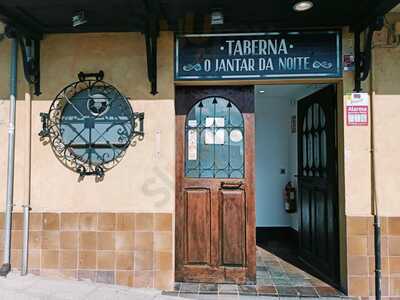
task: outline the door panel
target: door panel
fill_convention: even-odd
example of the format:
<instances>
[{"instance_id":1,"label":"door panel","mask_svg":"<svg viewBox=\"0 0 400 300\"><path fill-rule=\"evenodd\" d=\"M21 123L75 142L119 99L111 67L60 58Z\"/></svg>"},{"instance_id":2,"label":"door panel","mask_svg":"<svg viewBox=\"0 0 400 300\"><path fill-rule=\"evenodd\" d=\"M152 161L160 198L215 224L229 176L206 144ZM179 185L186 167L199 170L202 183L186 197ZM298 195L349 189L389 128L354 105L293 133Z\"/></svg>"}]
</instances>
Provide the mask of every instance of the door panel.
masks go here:
<instances>
[{"instance_id":1,"label":"door panel","mask_svg":"<svg viewBox=\"0 0 400 300\"><path fill-rule=\"evenodd\" d=\"M254 175L254 102L253 87L208 88L204 87L177 87L176 94L176 214L175 226L176 258L175 279L179 281L196 282L216 282L255 283L256 271Z\"/></svg>"},{"instance_id":2,"label":"door panel","mask_svg":"<svg viewBox=\"0 0 400 300\"><path fill-rule=\"evenodd\" d=\"M299 215L300 257L307 264L326 281L335 286L339 286L339 247L338 224L337 175L336 117L336 91L334 86L329 86L303 99L298 102L298 181L300 213Z\"/></svg>"},{"instance_id":3,"label":"door panel","mask_svg":"<svg viewBox=\"0 0 400 300\"><path fill-rule=\"evenodd\" d=\"M245 232L246 228L246 220L245 195L243 190L221 190L220 194L221 198L220 201L222 204L222 235L223 239L222 244L222 263L225 265L245 266L245 254L246 236Z\"/></svg>"},{"instance_id":4,"label":"door panel","mask_svg":"<svg viewBox=\"0 0 400 300\"><path fill-rule=\"evenodd\" d=\"M211 202L210 191L206 189L190 189L185 191L185 198L186 202L185 209L186 238L186 246L185 264L210 264L211 252L210 254L211 249L210 245L211 239L210 216Z\"/></svg>"}]
</instances>

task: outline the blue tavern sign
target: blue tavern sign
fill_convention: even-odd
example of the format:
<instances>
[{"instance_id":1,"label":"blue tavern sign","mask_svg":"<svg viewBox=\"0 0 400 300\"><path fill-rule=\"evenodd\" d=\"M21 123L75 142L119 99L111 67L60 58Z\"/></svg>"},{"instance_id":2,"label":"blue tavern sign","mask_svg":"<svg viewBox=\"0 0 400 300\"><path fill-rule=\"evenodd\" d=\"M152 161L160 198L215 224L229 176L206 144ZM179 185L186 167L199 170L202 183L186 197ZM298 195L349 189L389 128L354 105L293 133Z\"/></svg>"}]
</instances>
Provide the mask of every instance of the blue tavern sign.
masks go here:
<instances>
[{"instance_id":1,"label":"blue tavern sign","mask_svg":"<svg viewBox=\"0 0 400 300\"><path fill-rule=\"evenodd\" d=\"M278 32L256 33L222 34L197 34L177 35L175 49L175 80L214 80L292 78L317 77L342 77L341 40L341 31L306 31L304 32Z\"/></svg>"}]
</instances>

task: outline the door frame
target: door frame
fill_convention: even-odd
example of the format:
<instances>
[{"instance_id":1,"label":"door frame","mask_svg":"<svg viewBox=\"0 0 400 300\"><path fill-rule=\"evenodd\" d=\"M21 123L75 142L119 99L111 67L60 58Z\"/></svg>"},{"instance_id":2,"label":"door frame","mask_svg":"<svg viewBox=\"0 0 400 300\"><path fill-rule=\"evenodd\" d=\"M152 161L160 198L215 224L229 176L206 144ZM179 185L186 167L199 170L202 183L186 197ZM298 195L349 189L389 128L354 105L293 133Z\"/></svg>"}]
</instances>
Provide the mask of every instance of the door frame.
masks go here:
<instances>
[{"instance_id":1,"label":"door frame","mask_svg":"<svg viewBox=\"0 0 400 300\"><path fill-rule=\"evenodd\" d=\"M183 220L182 209L178 209L178 205L182 203L183 194L181 192L183 188L185 149L185 137L184 126L187 113L195 103L204 98L209 97L216 96L223 91L223 97L230 99L235 99L235 104L242 114L245 125L244 138L244 148L246 153L249 153L250 159L245 158L244 165L246 192L246 226L245 230L246 240L246 274L242 281L237 283L256 284L256 247L255 224L255 130L254 99L250 103L246 101L249 97L248 92L249 87L248 84L244 90L237 86L232 88L221 86L217 87L211 86L179 88L175 89L175 135L176 139L175 160L175 245L175 277L177 277L177 270L183 269L183 265L184 257L180 257L183 253L184 241L180 239L181 234L177 232L182 229L180 220ZM229 278L233 278L240 272L227 269L225 271L225 277ZM189 92L193 95L195 93L196 99L192 98L187 99L185 92L195 90L195 92ZM219 240L219 247L221 250L221 240ZM251 93L250 97L254 97L254 93ZM177 280L183 280L179 276ZM180 216L177 212L181 212ZM221 233L218 237L221 238Z\"/></svg>"},{"instance_id":2,"label":"door frame","mask_svg":"<svg viewBox=\"0 0 400 300\"><path fill-rule=\"evenodd\" d=\"M337 91L337 107L336 124L338 148L337 149L337 159L338 169L337 173L338 179L338 187L337 185L339 212L339 244L340 278L340 290L347 291L347 268L346 235L345 199L345 175L344 146L344 97L343 78L305 78L303 79L285 79L255 80L224 80L218 81L212 80L208 81L204 80L195 81L191 80L175 82L174 90L175 92L175 105L176 103L176 88L181 86L200 87L222 87L250 85L275 85L298 84L335 84ZM175 178L176 182L175 187L178 192L178 171L176 170ZM179 143L179 134L175 131L176 145ZM175 160L177 156L177 148L175 154ZM179 116L176 113L176 118ZM176 264L176 257L174 257L175 261ZM174 206L176 208L176 201Z\"/></svg>"}]
</instances>

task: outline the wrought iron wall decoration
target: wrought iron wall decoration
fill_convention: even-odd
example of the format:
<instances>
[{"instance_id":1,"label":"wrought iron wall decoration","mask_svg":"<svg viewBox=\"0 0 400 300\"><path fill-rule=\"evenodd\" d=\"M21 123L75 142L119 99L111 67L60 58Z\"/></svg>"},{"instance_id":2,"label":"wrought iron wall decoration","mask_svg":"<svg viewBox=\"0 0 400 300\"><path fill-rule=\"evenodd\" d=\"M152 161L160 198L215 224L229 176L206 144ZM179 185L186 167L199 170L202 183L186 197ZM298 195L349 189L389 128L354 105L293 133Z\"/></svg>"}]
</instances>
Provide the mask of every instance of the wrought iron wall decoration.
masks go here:
<instances>
[{"instance_id":1,"label":"wrought iron wall decoration","mask_svg":"<svg viewBox=\"0 0 400 300\"><path fill-rule=\"evenodd\" d=\"M208 97L200 101L193 106L187 115L185 131L186 133L186 145L185 176L193 178L244 178L244 122L242 114L236 106L230 100L220 97Z\"/></svg>"},{"instance_id":2,"label":"wrought iron wall decoration","mask_svg":"<svg viewBox=\"0 0 400 300\"><path fill-rule=\"evenodd\" d=\"M39 135L42 139L48 138L54 152L59 160L69 168L83 176L92 175L102 179L105 172L115 166L121 159L129 146L136 143L134 139L138 137L140 141L144 136L143 126L144 120L144 113L134 113L127 98L111 85L103 81L104 74L101 70L99 73L86 73L80 72L78 76L79 80L65 87L56 97L52 103L48 113L41 113L42 129Z\"/></svg>"}]
</instances>

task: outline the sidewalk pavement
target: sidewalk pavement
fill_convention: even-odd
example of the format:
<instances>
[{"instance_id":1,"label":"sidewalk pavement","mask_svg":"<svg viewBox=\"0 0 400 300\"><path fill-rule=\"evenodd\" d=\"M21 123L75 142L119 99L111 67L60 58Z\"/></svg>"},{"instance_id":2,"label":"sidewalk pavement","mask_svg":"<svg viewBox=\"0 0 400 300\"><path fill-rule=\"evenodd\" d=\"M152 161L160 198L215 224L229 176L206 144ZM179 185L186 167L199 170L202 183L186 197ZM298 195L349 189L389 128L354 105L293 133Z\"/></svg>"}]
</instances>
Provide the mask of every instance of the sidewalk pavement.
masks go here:
<instances>
[{"instance_id":1,"label":"sidewalk pavement","mask_svg":"<svg viewBox=\"0 0 400 300\"><path fill-rule=\"evenodd\" d=\"M33 275L22 276L18 273L12 272L6 278L0 277L0 300L58 300L78 300L82 299L105 300L174 300L181 300L184 298L170 297L172 296L161 295L161 290L153 289L147 289L131 288L119 286L94 283L87 281L76 281L60 279L50 279Z\"/></svg>"},{"instance_id":2,"label":"sidewalk pavement","mask_svg":"<svg viewBox=\"0 0 400 300\"><path fill-rule=\"evenodd\" d=\"M299 300L303 299L310 300L344 300L345 298L338 297L332 298L328 298L322 297L318 298L306 297L308 298L292 297L257 296L241 295L236 295L190 294L180 294L177 298L173 292L168 295L161 295L162 291L157 289L137 288L132 288L120 286L95 283L88 281L79 281L60 279L51 279L30 274L26 276L22 276L18 273L12 272L5 278L0 276L0 300L129 300L183 300L187 299L206 300Z\"/></svg>"}]
</instances>

